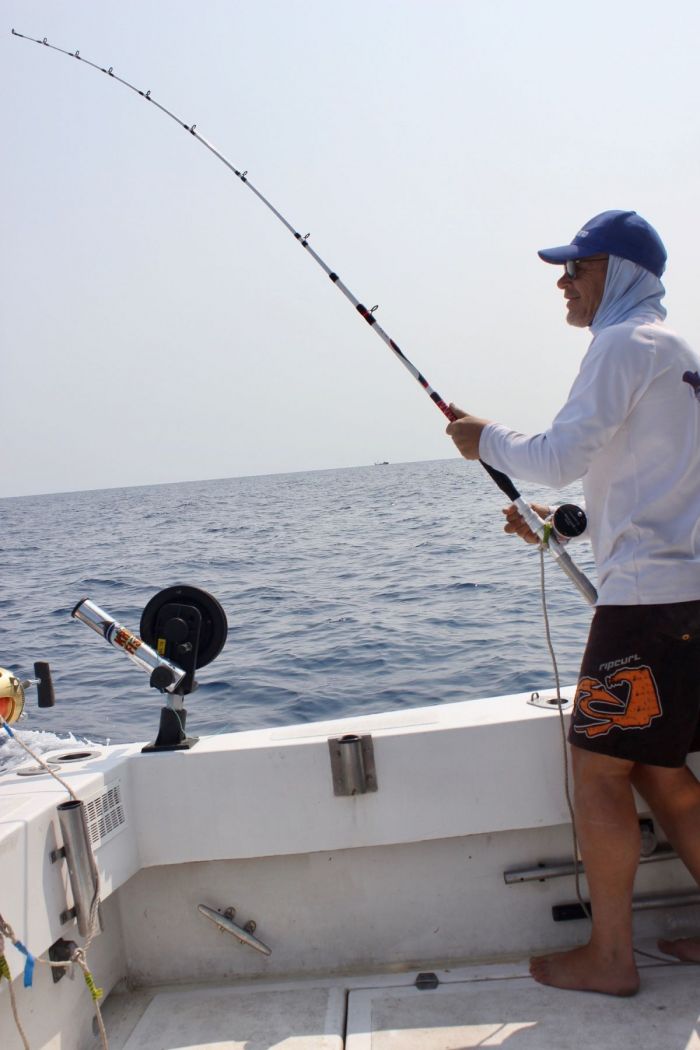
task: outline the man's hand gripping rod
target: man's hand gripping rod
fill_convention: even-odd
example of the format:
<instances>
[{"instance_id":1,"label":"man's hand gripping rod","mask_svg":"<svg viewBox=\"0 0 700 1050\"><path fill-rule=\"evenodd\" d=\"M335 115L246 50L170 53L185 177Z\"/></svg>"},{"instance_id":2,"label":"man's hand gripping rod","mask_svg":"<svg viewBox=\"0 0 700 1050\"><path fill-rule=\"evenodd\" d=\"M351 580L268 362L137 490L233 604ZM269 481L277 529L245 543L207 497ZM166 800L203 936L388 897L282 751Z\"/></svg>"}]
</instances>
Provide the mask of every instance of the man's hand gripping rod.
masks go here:
<instances>
[{"instance_id":1,"label":"man's hand gripping rod","mask_svg":"<svg viewBox=\"0 0 700 1050\"><path fill-rule=\"evenodd\" d=\"M310 255L418 382L451 423L456 418L448 405L378 323L374 315L375 307L369 310L357 299L339 277L311 247L308 242L309 235L301 235L261 192L254 187L247 177L247 171L240 171L206 139L196 131L196 124L188 124L154 99L150 91L143 91L114 73L113 67L105 68L82 57L78 50L71 52L48 43L46 38L36 39L12 30L14 36L34 42L78 60L101 72L133 91L173 120L216 156L229 170L239 178L287 229ZM484 468L501 490L515 505L531 529L541 540L584 597L593 605L597 599L595 588L574 564L555 536L547 534L545 523L535 514L506 475L481 461Z\"/></svg>"},{"instance_id":2,"label":"man's hand gripping rod","mask_svg":"<svg viewBox=\"0 0 700 1050\"><path fill-rule=\"evenodd\" d=\"M528 526L540 539L555 559L557 564L567 575L591 605L595 605L597 598L597 592L595 588L585 575L575 564L553 532L548 526L520 495L512 501Z\"/></svg>"}]
</instances>

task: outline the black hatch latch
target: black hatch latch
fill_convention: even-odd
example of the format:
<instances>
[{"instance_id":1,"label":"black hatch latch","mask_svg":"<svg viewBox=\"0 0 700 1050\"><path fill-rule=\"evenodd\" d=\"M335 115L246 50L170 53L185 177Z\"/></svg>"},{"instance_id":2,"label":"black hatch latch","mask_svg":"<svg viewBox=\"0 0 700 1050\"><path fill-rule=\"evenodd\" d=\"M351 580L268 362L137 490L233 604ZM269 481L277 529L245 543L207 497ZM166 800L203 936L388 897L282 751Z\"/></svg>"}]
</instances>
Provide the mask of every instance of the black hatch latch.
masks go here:
<instances>
[{"instance_id":1,"label":"black hatch latch","mask_svg":"<svg viewBox=\"0 0 700 1050\"><path fill-rule=\"evenodd\" d=\"M434 990L440 983L437 975L433 972L422 972L417 975L415 982L415 987L420 990Z\"/></svg>"}]
</instances>

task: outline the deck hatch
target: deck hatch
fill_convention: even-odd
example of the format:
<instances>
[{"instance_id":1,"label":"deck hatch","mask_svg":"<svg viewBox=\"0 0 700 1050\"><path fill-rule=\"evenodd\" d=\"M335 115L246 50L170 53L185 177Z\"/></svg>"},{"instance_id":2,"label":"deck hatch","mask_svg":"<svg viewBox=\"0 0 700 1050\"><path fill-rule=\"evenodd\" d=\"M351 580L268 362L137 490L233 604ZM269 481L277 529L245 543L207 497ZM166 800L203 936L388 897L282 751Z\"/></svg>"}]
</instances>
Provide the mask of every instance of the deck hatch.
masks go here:
<instances>
[{"instance_id":1,"label":"deck hatch","mask_svg":"<svg viewBox=\"0 0 700 1050\"><path fill-rule=\"evenodd\" d=\"M475 966L470 970L439 971L440 984L428 994L411 985L392 984L349 990L345 1050L475 1050L486 1047L520 1050L561 1050L565 1047L594 1047L599 1050L633 1047L637 1050L657 1050L661 1047L676 1050L694 1050L700 1046L697 1037L697 975L691 967L641 962L642 994L637 998L621 999L599 995L590 1009L580 994L540 985L530 978L526 963Z\"/></svg>"}]
</instances>

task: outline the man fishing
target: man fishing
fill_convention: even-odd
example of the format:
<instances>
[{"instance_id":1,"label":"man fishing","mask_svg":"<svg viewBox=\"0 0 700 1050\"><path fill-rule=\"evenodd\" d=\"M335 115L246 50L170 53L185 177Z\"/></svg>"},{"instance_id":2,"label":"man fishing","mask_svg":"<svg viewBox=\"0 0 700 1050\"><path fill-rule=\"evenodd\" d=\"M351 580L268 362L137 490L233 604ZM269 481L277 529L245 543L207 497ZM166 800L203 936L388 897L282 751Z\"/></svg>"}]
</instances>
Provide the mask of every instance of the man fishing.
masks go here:
<instances>
[{"instance_id":1,"label":"man fishing","mask_svg":"<svg viewBox=\"0 0 700 1050\"><path fill-rule=\"evenodd\" d=\"M700 747L700 358L664 322L663 285L666 251L656 231L634 211L607 211L590 219L569 244L537 253L546 262L565 266L556 286L564 293L569 325L590 328L593 336L567 400L547 431L529 437L450 406L459 418L446 428L461 454L526 480L559 488L582 478L591 540L599 579L599 595L581 668L569 733L575 790L574 813L592 907L592 931L588 945L531 959L531 975L544 985L632 996L640 987L632 940L632 890L640 852L640 834L632 787L639 791L694 878L700 882L700 784L686 764L687 755ZM661 950L682 960L700 962L700 938L658 942ZM513 506L506 509L505 531L532 543L540 542ZM550 508L533 506L544 517Z\"/></svg>"}]
</instances>

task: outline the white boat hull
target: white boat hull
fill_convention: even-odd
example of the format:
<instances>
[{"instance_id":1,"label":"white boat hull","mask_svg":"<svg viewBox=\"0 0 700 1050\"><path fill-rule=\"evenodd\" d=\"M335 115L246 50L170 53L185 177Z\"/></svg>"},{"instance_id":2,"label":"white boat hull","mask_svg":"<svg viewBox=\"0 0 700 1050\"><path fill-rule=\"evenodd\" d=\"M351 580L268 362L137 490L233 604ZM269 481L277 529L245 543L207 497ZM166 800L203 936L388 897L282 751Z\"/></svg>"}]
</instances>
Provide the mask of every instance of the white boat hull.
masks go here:
<instances>
[{"instance_id":1,"label":"white boat hull","mask_svg":"<svg viewBox=\"0 0 700 1050\"><path fill-rule=\"evenodd\" d=\"M525 978L527 955L586 940L587 921L554 922L551 908L576 901L572 875L522 881L504 878L507 872L571 860L571 831L563 784L562 738L557 710L534 707L521 695L431 707L399 713L204 738L190 751L142 755L139 744L99 748L95 757L58 767L79 796L91 805L105 929L90 945L88 963L107 999L113 1046L250 1047L229 1025L227 1043L217 1026L224 1001L249 1001L248 981L280 1008L257 1001L260 1021L269 1020L266 1047L371 1050L501 1045L487 1025L529 1025L529 1012L558 995ZM65 861L49 859L61 841L55 809L66 793L50 776L22 777L15 770L0 777L0 911L23 943L39 956L60 938L80 941L74 919L64 920L72 901ZM53 982L46 967L37 966L33 989L15 979L18 1006L33 1048L80 1050L96 1045L91 1000L81 979ZM361 1042L362 1009L388 1020L392 1009L407 1017L435 992L410 990L417 970L438 973L437 1003L460 1037L398 1036L391 1044L376 1027L376 1042ZM350 733L372 736L378 790L353 796L334 795L328 740ZM641 865L635 894L646 899L691 894L698 890L677 858ZM700 929L700 907L690 905L647 909L636 914L635 935L642 940ZM516 1012L481 1010L475 1021L465 1019L480 981L479 1003L498 1002L498 986L484 984L484 974L517 960L506 979ZM269 957L218 928L199 911L200 904L221 913L232 907L241 926L253 919L256 938L272 949ZM9 1011L7 981L0 984L0 1047L22 1046ZM386 988L385 981L402 989L393 1007L369 990L360 1011L360 987ZM297 1012L309 1019L317 1009L328 1021L329 1031L302 1032ZM311 998L298 1010L279 1006L295 991ZM12 973L19 975L25 958L6 946ZM425 1025L416 1014L415 1031L432 1031L427 1011ZM336 1010L349 993L355 1011ZM670 992L671 983L657 974L655 986ZM522 1042L522 1046L562 1047L569 1044ZM635 1047L677 1045L634 1041Z\"/></svg>"}]
</instances>

